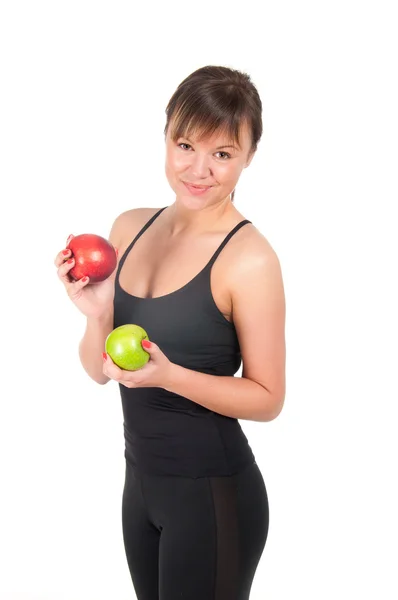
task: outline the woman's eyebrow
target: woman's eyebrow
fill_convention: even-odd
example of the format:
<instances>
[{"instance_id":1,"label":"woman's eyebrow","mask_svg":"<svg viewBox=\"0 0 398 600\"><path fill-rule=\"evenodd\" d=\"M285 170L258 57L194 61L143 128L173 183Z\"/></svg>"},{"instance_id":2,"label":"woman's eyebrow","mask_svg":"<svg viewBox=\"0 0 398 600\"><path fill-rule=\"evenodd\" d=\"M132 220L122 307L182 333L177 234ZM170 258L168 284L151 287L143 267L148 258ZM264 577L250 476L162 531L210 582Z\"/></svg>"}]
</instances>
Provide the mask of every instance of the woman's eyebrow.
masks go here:
<instances>
[{"instance_id":1,"label":"woman's eyebrow","mask_svg":"<svg viewBox=\"0 0 398 600\"><path fill-rule=\"evenodd\" d=\"M233 148L237 150L239 149L234 145L228 144L224 145L223 145L216 148L216 150L219 150L225 148ZM189 138L185 137L185 138L189 143L193 144L195 142L192 142Z\"/></svg>"}]
</instances>

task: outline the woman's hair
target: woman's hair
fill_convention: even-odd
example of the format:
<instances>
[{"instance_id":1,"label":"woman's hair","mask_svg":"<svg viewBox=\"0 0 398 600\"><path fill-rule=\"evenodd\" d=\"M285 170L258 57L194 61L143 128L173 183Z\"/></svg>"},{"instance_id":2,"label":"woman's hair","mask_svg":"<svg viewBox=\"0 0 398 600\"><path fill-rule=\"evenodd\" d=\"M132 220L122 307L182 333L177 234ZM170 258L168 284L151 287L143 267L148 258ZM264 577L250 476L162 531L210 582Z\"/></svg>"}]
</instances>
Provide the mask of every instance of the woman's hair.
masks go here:
<instances>
[{"instance_id":1,"label":"woman's hair","mask_svg":"<svg viewBox=\"0 0 398 600\"><path fill-rule=\"evenodd\" d=\"M244 123L248 125L252 141L249 155L255 152L263 132L262 117L262 103L257 90L251 80L249 75L243 72L222 66L205 66L195 71L182 81L169 101L166 110L167 119L164 134L166 135L172 121L171 139L175 141L181 137L189 138L198 134L199 140L204 139L220 129L222 133L226 134L228 140L240 144L239 135L241 128ZM233 201L236 190L233 190L231 200Z\"/></svg>"}]
</instances>

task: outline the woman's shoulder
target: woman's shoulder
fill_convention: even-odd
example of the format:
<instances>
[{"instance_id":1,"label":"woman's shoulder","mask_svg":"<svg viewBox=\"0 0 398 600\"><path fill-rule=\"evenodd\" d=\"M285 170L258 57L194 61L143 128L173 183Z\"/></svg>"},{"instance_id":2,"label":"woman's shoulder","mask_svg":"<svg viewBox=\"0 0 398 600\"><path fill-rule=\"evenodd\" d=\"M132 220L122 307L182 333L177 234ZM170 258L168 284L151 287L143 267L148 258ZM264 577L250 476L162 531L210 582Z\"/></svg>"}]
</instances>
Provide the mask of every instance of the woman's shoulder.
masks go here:
<instances>
[{"instance_id":1,"label":"woman's shoulder","mask_svg":"<svg viewBox=\"0 0 398 600\"><path fill-rule=\"evenodd\" d=\"M219 270L231 294L235 286L240 287L242 278L250 276L261 277L265 272L279 264L279 259L274 249L268 239L250 219L239 213L223 230L223 237L241 222L245 220L250 221L239 229L232 237L226 245L217 262Z\"/></svg>"},{"instance_id":2,"label":"woman's shoulder","mask_svg":"<svg viewBox=\"0 0 398 600\"><path fill-rule=\"evenodd\" d=\"M276 252L268 239L258 228L255 224L244 216L241 214L241 220L248 220L249 222L242 227L239 232L239 236L233 236L236 238L235 242L231 247L234 251L236 259L243 257L246 262L248 258L268 258L276 255Z\"/></svg>"},{"instance_id":3,"label":"woman's shoulder","mask_svg":"<svg viewBox=\"0 0 398 600\"><path fill-rule=\"evenodd\" d=\"M134 238L149 220L153 216L162 208L141 207L125 210L116 217L112 225L109 240L119 249L119 255L123 252Z\"/></svg>"},{"instance_id":4,"label":"woman's shoulder","mask_svg":"<svg viewBox=\"0 0 398 600\"><path fill-rule=\"evenodd\" d=\"M278 255L268 239L251 221L241 228L235 242L230 245L229 253L225 255L224 269L225 281L232 304L235 305L235 315L237 312L236 305L246 306L245 302L240 302L243 290L251 290L254 295L257 289L262 289L264 294L270 293L272 289L276 290L283 288L283 281L281 265Z\"/></svg>"}]
</instances>

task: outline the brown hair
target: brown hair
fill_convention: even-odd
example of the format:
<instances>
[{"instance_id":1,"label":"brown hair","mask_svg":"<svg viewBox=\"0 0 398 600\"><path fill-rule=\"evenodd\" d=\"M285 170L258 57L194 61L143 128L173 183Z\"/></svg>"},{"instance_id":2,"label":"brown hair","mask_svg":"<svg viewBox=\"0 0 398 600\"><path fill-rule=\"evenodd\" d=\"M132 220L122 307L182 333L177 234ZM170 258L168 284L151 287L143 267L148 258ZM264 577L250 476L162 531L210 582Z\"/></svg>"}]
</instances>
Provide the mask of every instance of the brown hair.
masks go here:
<instances>
[{"instance_id":1,"label":"brown hair","mask_svg":"<svg viewBox=\"0 0 398 600\"><path fill-rule=\"evenodd\" d=\"M200 140L210 136L219 129L226 134L228 139L239 144L239 133L243 124L247 123L251 134L252 142L249 155L255 152L263 132L262 117L262 104L258 92L249 75L243 72L222 66L205 66L195 71L182 81L169 101L166 110L167 119L164 134L166 135L171 122L173 121L171 136L174 142L181 137L189 137L200 132ZM230 200L234 200L235 191L234 189Z\"/></svg>"}]
</instances>

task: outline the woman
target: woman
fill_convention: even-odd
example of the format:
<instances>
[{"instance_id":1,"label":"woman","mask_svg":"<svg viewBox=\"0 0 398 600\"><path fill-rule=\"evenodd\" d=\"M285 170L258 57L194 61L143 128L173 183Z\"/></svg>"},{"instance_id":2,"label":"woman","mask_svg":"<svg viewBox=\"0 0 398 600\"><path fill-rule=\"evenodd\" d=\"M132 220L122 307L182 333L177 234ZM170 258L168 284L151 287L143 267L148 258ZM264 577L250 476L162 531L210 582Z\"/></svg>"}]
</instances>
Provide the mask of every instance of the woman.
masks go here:
<instances>
[{"instance_id":1,"label":"woman","mask_svg":"<svg viewBox=\"0 0 398 600\"><path fill-rule=\"evenodd\" d=\"M54 261L70 298L87 318L87 327L79 348L81 362L88 375L101 385L112 379L119 383L124 419L126 474L122 505L123 538L132 581L139 600L248 600L254 576L266 542L269 523L268 497L262 475L238 419L269 422L280 414L285 397L285 299L279 259L264 236L234 207L233 200L238 178L254 157L262 133L261 100L248 75L225 67L208 66L195 71L180 84L166 108L166 176L176 195L175 203L162 208L137 208L118 215L108 238L118 250L118 265L109 280L90 286L87 277L73 283L67 272L75 265L67 249L60 252ZM106 338L113 328L128 322L143 326L152 342L143 344L151 359L142 369L132 372L119 369L103 351ZM242 377L234 377L242 362Z\"/></svg>"}]
</instances>

